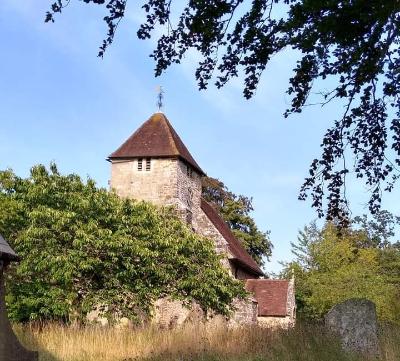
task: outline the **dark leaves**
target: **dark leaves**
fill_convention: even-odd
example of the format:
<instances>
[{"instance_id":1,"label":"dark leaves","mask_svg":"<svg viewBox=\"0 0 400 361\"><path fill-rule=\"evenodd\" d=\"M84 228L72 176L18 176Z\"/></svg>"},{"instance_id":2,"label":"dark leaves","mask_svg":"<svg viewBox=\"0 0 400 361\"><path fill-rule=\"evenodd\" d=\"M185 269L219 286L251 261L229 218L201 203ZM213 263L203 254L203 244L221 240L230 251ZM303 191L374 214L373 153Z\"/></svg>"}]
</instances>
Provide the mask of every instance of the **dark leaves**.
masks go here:
<instances>
[{"instance_id":1,"label":"dark leaves","mask_svg":"<svg viewBox=\"0 0 400 361\"><path fill-rule=\"evenodd\" d=\"M310 174L301 189L299 198L304 200L309 196L320 217L336 218L348 208L346 196L346 175L352 171L356 177L363 180L371 195L368 203L371 212L376 212L380 205L382 190L392 190L399 176L400 160L400 132L399 128L400 106L400 2L391 0L325 0L317 1L295 0L208 0L189 0L174 25L170 18L172 0L147 0L142 7L148 16L137 32L139 39L149 39L156 28L163 31L151 56L155 61L155 75L159 75L173 64L179 64L189 50L195 50L202 56L195 74L200 89L205 89L213 79L217 88L222 87L233 78L243 74L244 84L243 94L248 99L254 95L262 75L271 57L287 48L295 49L301 53L301 57L293 71L288 92L292 98L290 106L284 115L301 112L304 106L308 105L309 96L317 80L331 79L335 84L332 90L322 94L321 106L335 99L343 99L347 105L341 117L328 129L322 142L322 153L320 158L311 165ZM87 3L105 4L110 14L104 18L108 27L108 34L100 49L99 55L103 56L106 49L113 41L118 23L124 15L127 0L83 0ZM69 2L65 0L57 0L46 17L46 21L53 21L53 13L59 13Z\"/></svg>"},{"instance_id":2,"label":"dark leaves","mask_svg":"<svg viewBox=\"0 0 400 361\"><path fill-rule=\"evenodd\" d=\"M216 179L208 177L204 177L202 181L202 196L217 209L225 221L230 227L235 235L241 242L244 247L261 267L264 263L264 258L269 259L272 253L273 246L269 236L270 231L264 232L259 230L254 220L250 215L253 210L252 199L242 195L237 195L228 190L226 186L220 181Z\"/></svg>"}]
</instances>

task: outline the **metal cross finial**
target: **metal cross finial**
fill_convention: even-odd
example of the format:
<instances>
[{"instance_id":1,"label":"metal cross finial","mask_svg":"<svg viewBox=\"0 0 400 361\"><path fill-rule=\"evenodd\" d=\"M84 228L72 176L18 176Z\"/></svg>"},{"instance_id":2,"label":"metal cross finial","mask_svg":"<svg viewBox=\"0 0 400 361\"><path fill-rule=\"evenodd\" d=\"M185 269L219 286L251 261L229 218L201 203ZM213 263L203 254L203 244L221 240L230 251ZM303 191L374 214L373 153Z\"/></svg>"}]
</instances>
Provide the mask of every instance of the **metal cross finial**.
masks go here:
<instances>
[{"instance_id":1,"label":"metal cross finial","mask_svg":"<svg viewBox=\"0 0 400 361\"><path fill-rule=\"evenodd\" d=\"M158 86L157 89L158 93L157 98L157 102L158 112L162 112L163 104L163 98L164 92L162 86Z\"/></svg>"}]
</instances>

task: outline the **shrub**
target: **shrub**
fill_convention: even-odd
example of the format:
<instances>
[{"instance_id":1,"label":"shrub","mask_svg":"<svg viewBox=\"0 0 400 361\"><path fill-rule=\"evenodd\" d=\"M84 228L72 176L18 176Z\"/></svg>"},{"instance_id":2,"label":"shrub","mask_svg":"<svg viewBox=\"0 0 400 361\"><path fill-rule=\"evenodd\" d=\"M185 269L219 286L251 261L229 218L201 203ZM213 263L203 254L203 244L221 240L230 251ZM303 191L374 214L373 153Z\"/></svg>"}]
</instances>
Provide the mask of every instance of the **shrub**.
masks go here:
<instances>
[{"instance_id":1,"label":"shrub","mask_svg":"<svg viewBox=\"0 0 400 361\"><path fill-rule=\"evenodd\" d=\"M7 280L7 303L10 316L13 320L24 321L35 319L69 320L82 318L97 305L108 305L108 315L118 314L137 319L147 316L155 299L168 295L186 302L197 301L203 309L228 315L232 299L245 294L242 285L231 278L223 267L211 241L195 234L180 221L172 208L157 208L147 203L120 199L117 195L97 187L91 178L84 182L76 174L60 175L55 164L51 164L50 169L40 165L33 167L29 177L25 179L18 177L10 170L0 172L0 233L7 237L22 259L20 263L11 267Z\"/></svg>"}]
</instances>

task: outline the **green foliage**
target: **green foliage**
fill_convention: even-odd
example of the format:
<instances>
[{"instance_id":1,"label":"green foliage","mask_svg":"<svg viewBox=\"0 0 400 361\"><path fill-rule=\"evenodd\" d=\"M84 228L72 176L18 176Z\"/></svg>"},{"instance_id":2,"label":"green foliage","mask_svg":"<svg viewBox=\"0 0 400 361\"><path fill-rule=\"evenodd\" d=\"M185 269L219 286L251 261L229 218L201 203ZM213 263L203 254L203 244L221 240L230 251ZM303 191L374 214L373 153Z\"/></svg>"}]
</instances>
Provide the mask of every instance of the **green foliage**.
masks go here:
<instances>
[{"instance_id":1,"label":"green foliage","mask_svg":"<svg viewBox=\"0 0 400 361\"><path fill-rule=\"evenodd\" d=\"M363 181L371 193L368 202L370 211L375 214L379 209L383 190L390 191L399 179L400 151L400 47L400 4L395 0L225 0L192 1L146 0L141 8L147 13L137 33L138 38L146 40L155 35L157 44L151 55L155 62L155 75L159 76L174 64L180 64L186 53L195 50L200 57L195 74L199 89L206 89L211 81L220 89L234 78L243 77L243 95L250 99L255 93L263 73L274 56L292 50L293 71L287 91L291 98L284 116L294 113L299 113L307 106L313 104L323 105L336 100L340 106L344 103L343 111L327 130L321 143L322 155L311 163L308 176L302 186L299 198L303 200L310 197L320 217L326 214L329 220L342 217L342 222L347 219L346 177L349 172L349 163L358 180ZM103 56L106 49L113 41L118 25L123 17L129 0L83 0L84 3L103 7L108 14L104 18L108 31L98 55ZM71 0L53 0L51 9L47 12L45 22L54 21L54 14L61 13ZM351 162L345 162L346 153L354 156Z\"/></svg>"},{"instance_id":2,"label":"green foliage","mask_svg":"<svg viewBox=\"0 0 400 361\"><path fill-rule=\"evenodd\" d=\"M297 239L297 243L291 242L292 252L296 257L298 264L303 268L307 270L312 269L314 265L313 252L314 245L320 236L320 232L317 226L315 221L310 223L310 225L304 227L303 231L299 231L299 235Z\"/></svg>"},{"instance_id":3,"label":"green foliage","mask_svg":"<svg viewBox=\"0 0 400 361\"><path fill-rule=\"evenodd\" d=\"M147 203L120 199L117 195L96 187L94 181L90 179L85 183L76 175L61 175L53 163L48 171L43 165L32 167L30 178L22 179L10 171L0 171L0 232L10 240L17 253L23 258L19 265L11 267L7 281L7 295L8 309L13 320L24 321L31 319L57 319L64 320L81 318L97 305L108 305L108 315L122 314L131 317L142 317L149 313L154 300L167 295L189 302L195 300L206 310L211 310L224 314L229 313L231 300L244 294L242 285L230 277L215 252L213 243L195 234L179 221L173 209L169 208L160 209Z\"/></svg>"},{"instance_id":4,"label":"green foliage","mask_svg":"<svg viewBox=\"0 0 400 361\"><path fill-rule=\"evenodd\" d=\"M243 246L260 266L264 265L263 256L268 260L272 253L272 244L269 238L270 231L264 232L260 231L255 223L254 219L250 215L251 210L253 212L252 199L242 195L237 195L228 190L224 183L215 178L205 177L203 180L203 197L215 206L223 218L228 224L237 238L241 241Z\"/></svg>"},{"instance_id":5,"label":"green foliage","mask_svg":"<svg viewBox=\"0 0 400 361\"><path fill-rule=\"evenodd\" d=\"M290 264L286 265L285 273L293 270L296 276L296 294L299 314L307 318L319 319L335 304L350 298L367 298L376 303L379 319L386 321L400 323L400 250L385 241L385 247L380 247L375 236L371 239L367 228L356 229L352 228L342 229L331 223L327 223L322 230L318 230L314 224L308 226L301 232L297 243L292 245L292 251L296 256L296 260Z\"/></svg>"}]
</instances>

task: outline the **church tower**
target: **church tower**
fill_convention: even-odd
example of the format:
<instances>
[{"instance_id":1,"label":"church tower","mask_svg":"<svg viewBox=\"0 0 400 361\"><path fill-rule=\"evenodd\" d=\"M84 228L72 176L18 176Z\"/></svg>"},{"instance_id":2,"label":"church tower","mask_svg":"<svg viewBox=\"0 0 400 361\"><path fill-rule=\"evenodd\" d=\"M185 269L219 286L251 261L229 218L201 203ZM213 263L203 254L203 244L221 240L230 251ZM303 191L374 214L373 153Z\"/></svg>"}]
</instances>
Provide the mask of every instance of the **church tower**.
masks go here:
<instances>
[{"instance_id":1,"label":"church tower","mask_svg":"<svg viewBox=\"0 0 400 361\"><path fill-rule=\"evenodd\" d=\"M196 162L164 114L159 112L154 114L115 151L107 158L111 163L111 187L119 196L134 199L148 201L158 205L174 205L190 225L200 212L201 202L201 179L205 174Z\"/></svg>"},{"instance_id":2,"label":"church tower","mask_svg":"<svg viewBox=\"0 0 400 361\"><path fill-rule=\"evenodd\" d=\"M229 226L223 219L214 206L201 197L202 185L201 178L206 175L194 159L166 117L162 112L156 112L114 152L108 157L111 167L111 187L121 197L147 201L160 206L168 205L175 206L181 216L195 232L213 241L217 253L221 255L221 263L234 278L244 280L246 288L254 296L246 300L240 300L235 305L236 310L233 316L234 322L241 324L260 324L268 327L279 325L284 328L293 327L295 319L294 283L289 281L260 279L264 274L260 267L244 247L241 241L237 239ZM182 316L180 307L171 306L167 298L164 306L159 306L160 319L175 320Z\"/></svg>"}]
</instances>

